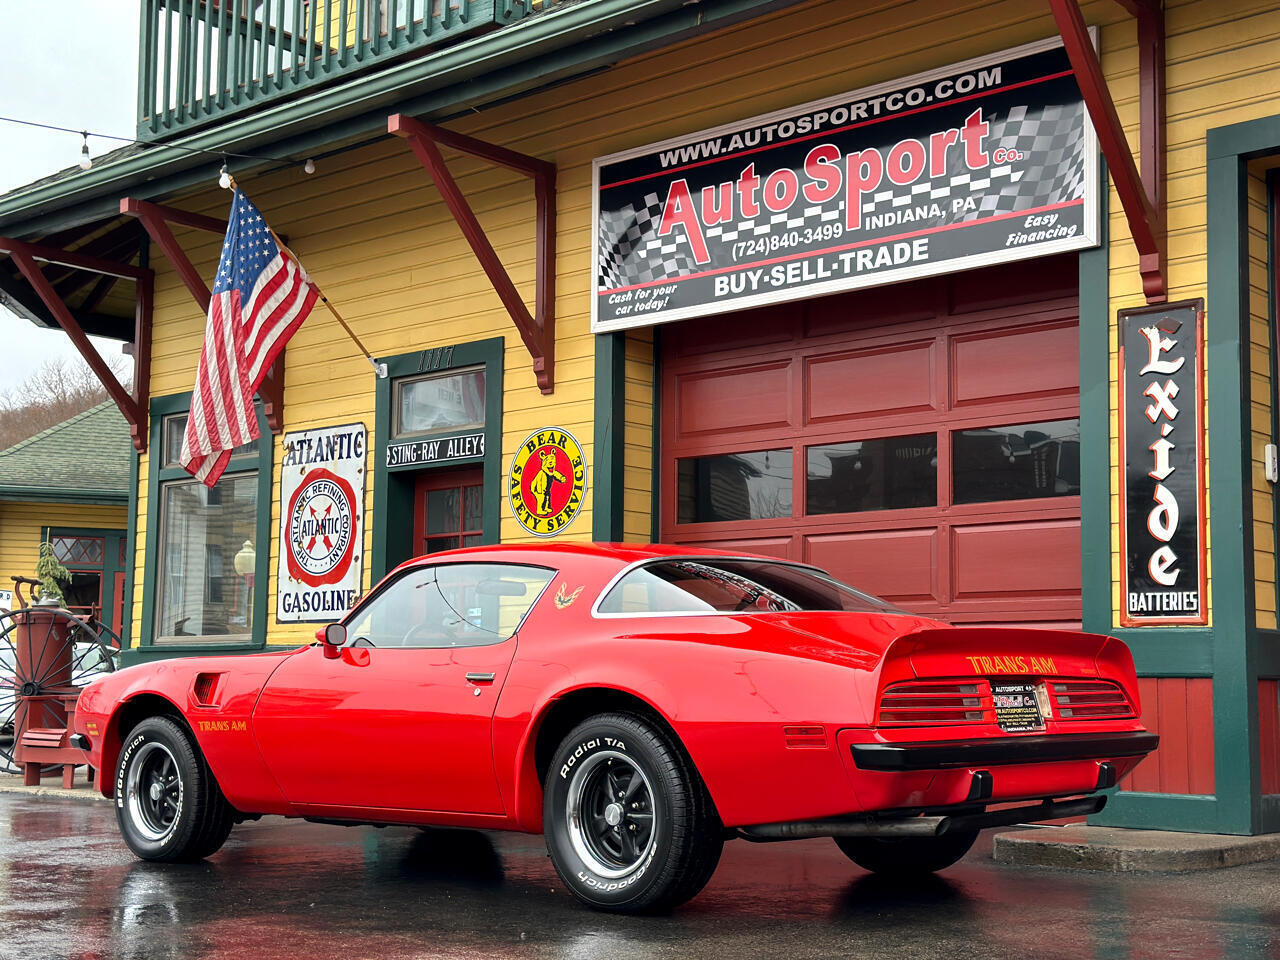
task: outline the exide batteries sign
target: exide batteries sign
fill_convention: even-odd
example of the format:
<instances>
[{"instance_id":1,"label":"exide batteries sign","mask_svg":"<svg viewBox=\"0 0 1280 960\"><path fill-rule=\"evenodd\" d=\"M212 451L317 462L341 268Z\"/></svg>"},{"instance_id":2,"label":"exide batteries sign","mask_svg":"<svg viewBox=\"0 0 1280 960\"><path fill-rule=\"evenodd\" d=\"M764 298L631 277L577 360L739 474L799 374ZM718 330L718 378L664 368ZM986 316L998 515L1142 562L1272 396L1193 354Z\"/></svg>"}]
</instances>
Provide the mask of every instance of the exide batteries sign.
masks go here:
<instances>
[{"instance_id":1,"label":"exide batteries sign","mask_svg":"<svg viewBox=\"0 0 1280 960\"><path fill-rule=\"evenodd\" d=\"M1124 460L1124 485L1121 497L1121 532L1123 625L1207 624L1206 595L1203 398L1203 372L1200 347L1203 321L1203 299L1119 311L1120 345L1119 373L1121 444Z\"/></svg>"},{"instance_id":2,"label":"exide batteries sign","mask_svg":"<svg viewBox=\"0 0 1280 960\"><path fill-rule=\"evenodd\" d=\"M604 332L1093 246L1098 242L1097 145L1065 53L1056 38L921 75L594 161L596 244L593 331Z\"/></svg>"}]
</instances>

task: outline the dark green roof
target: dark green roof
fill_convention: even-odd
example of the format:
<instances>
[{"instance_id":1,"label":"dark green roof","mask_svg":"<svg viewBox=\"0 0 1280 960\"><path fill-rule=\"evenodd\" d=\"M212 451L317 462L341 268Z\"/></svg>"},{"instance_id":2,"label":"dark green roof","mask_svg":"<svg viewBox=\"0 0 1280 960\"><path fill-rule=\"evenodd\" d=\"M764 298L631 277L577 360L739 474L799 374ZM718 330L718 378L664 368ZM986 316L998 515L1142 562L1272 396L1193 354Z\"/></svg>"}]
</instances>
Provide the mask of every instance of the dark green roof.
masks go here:
<instances>
[{"instance_id":1,"label":"dark green roof","mask_svg":"<svg viewBox=\"0 0 1280 960\"><path fill-rule=\"evenodd\" d=\"M134 454L128 424L113 402L107 401L0 452L0 499L63 502L127 502L129 490L130 459Z\"/></svg>"}]
</instances>

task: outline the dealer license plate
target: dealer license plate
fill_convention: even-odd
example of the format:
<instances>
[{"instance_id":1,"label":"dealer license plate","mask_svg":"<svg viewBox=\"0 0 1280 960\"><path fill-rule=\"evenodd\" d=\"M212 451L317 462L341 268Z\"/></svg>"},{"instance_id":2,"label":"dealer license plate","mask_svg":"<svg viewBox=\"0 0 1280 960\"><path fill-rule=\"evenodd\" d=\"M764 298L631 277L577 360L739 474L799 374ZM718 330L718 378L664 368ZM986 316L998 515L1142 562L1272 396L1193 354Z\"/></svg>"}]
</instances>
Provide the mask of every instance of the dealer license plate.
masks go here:
<instances>
[{"instance_id":1,"label":"dealer license plate","mask_svg":"<svg viewBox=\"0 0 1280 960\"><path fill-rule=\"evenodd\" d=\"M1037 697L1036 684L1028 682L1015 683L991 681L991 688L997 723L1002 730L1008 733L1034 731L1044 729L1044 722Z\"/></svg>"}]
</instances>

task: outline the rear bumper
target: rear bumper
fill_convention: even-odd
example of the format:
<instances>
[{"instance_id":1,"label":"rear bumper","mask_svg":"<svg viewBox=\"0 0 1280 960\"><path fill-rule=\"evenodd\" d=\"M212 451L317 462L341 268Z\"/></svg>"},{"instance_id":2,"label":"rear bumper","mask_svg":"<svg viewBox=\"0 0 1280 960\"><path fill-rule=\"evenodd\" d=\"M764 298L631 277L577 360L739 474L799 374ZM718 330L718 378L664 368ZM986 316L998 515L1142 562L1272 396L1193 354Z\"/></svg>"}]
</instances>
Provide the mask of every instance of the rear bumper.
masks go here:
<instances>
[{"instance_id":1,"label":"rear bumper","mask_svg":"<svg viewBox=\"0 0 1280 960\"><path fill-rule=\"evenodd\" d=\"M1116 733L1027 736L960 741L935 741L920 743L852 743L851 748L854 765L863 770L894 772L969 768L1054 761L1143 757L1157 748L1159 736L1142 730Z\"/></svg>"},{"instance_id":2,"label":"rear bumper","mask_svg":"<svg viewBox=\"0 0 1280 960\"><path fill-rule=\"evenodd\" d=\"M738 828L738 834L745 839L761 842L820 837L879 837L883 838L934 837L950 831L960 832L1021 823L1031 823L1053 819L1087 816L1101 811L1107 800L1107 796L1097 795L1078 799L1058 800L1047 799L1034 805L988 811L982 809L960 808L949 814L943 811L918 815L875 815L839 818L793 823L764 824Z\"/></svg>"}]
</instances>

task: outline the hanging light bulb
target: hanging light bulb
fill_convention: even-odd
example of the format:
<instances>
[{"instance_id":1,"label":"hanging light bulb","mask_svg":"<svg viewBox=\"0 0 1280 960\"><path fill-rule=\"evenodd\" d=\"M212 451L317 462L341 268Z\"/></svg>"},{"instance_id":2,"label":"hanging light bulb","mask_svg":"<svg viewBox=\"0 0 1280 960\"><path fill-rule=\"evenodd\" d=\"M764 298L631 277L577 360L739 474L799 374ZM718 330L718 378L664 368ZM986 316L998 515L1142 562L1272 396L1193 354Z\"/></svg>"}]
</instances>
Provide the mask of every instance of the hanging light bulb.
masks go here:
<instances>
[{"instance_id":1,"label":"hanging light bulb","mask_svg":"<svg viewBox=\"0 0 1280 960\"><path fill-rule=\"evenodd\" d=\"M315 173L316 166L313 159L307 158L303 166L304 172L309 175Z\"/></svg>"},{"instance_id":2,"label":"hanging light bulb","mask_svg":"<svg viewBox=\"0 0 1280 960\"><path fill-rule=\"evenodd\" d=\"M83 170L88 171L92 166L92 161L89 154L89 149L87 139L88 135L87 131L82 132L83 141L79 166Z\"/></svg>"},{"instance_id":3,"label":"hanging light bulb","mask_svg":"<svg viewBox=\"0 0 1280 960\"><path fill-rule=\"evenodd\" d=\"M218 181L219 185L222 189L230 189L232 184L232 179L227 169L226 163L224 162L221 167Z\"/></svg>"}]
</instances>

